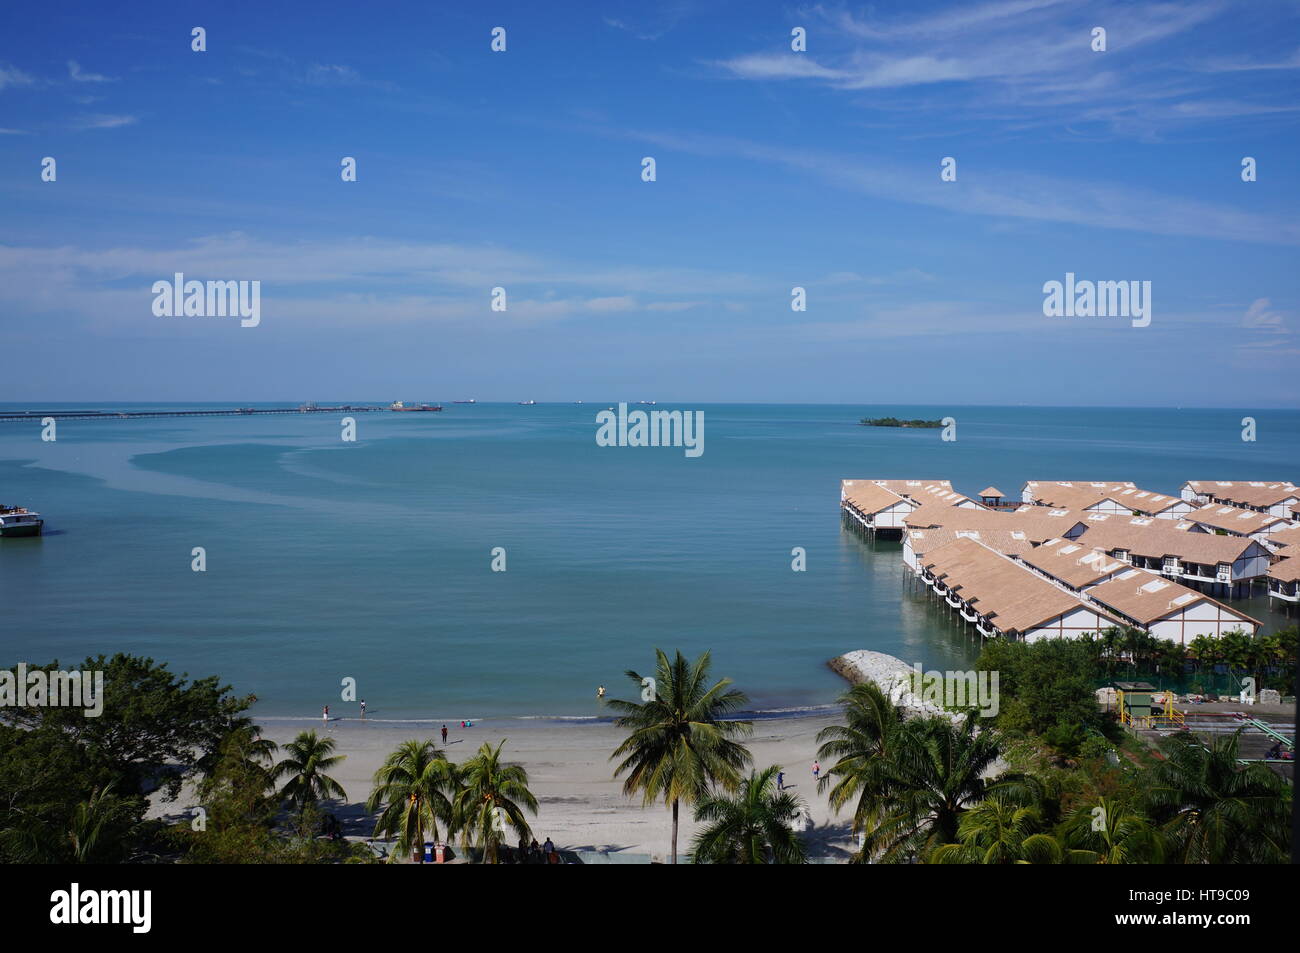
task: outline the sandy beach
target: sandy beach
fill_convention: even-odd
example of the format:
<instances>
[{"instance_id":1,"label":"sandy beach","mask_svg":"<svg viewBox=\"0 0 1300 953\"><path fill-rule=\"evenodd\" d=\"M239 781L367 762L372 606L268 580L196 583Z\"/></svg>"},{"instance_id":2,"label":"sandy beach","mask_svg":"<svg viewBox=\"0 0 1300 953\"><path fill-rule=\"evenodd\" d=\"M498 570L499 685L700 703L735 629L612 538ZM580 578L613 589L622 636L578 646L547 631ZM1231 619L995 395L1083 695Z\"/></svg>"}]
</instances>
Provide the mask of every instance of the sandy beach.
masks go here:
<instances>
[{"instance_id":1,"label":"sandy beach","mask_svg":"<svg viewBox=\"0 0 1300 953\"><path fill-rule=\"evenodd\" d=\"M527 768L531 789L538 801L538 815L530 821L539 842L549 836L561 850L594 851L665 858L670 850L671 814L663 804L646 807L622 794L621 781L614 779L610 756L625 734L609 722L502 718L477 721L467 729L448 722L447 756L457 762L471 757L483 743L505 740L504 757ZM365 839L373 830L364 809L374 773L394 747L407 739L439 739L440 722L385 721L378 711L363 721L358 717L336 718L323 727L320 719L285 719L262 722L265 735L283 746L302 730L324 731L337 742L337 752L347 758L330 773L347 791L347 804L334 807L349 837ZM813 855L844 858L850 846L846 817L835 817L812 779L817 731L838 719L837 712L756 720L748 745L757 768L780 763L784 768L786 786L805 801L814 823L809 840ZM694 829L690 810L683 810L679 852L686 853ZM177 808L186 798L175 804L155 804L155 816L179 815Z\"/></svg>"}]
</instances>

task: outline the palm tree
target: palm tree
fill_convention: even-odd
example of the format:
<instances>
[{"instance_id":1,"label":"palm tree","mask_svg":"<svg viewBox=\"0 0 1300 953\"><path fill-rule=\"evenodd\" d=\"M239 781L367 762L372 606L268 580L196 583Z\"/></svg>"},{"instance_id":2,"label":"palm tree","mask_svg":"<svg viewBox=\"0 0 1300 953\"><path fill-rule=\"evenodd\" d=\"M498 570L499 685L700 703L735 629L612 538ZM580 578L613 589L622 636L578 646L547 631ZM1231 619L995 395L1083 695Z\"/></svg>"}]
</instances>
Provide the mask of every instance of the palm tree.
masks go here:
<instances>
[{"instance_id":1,"label":"palm tree","mask_svg":"<svg viewBox=\"0 0 1300 953\"><path fill-rule=\"evenodd\" d=\"M819 790L830 789L829 803L837 812L850 803L854 804L852 828L855 833L864 830L879 813L890 756L896 743L898 731L904 723L903 713L874 682L862 682L849 689L839 700L844 705L845 725L830 725L818 733L818 758L832 765L819 782Z\"/></svg>"},{"instance_id":2,"label":"palm tree","mask_svg":"<svg viewBox=\"0 0 1300 953\"><path fill-rule=\"evenodd\" d=\"M958 824L958 843L945 844L934 849L929 856L929 862L939 864L959 863L974 864L1055 864L1090 861L1090 856L1084 851L1068 850L1047 831L1037 806L1017 803L1016 798L1000 791L964 812Z\"/></svg>"},{"instance_id":3,"label":"palm tree","mask_svg":"<svg viewBox=\"0 0 1300 953\"><path fill-rule=\"evenodd\" d=\"M741 692L729 688L731 681L723 677L709 687L710 652L705 652L692 664L678 650L671 662L663 651L656 649L657 666L654 682L630 670L626 674L642 691L642 703L611 699L608 706L623 714L614 723L632 731L610 758L624 758L614 771L615 777L628 773L623 788L625 795L641 793L645 806L662 799L672 806L672 861L676 864L680 803L695 804L706 798L712 785L734 792L740 785L740 771L752 761L744 745L733 739L752 734L752 723L723 719L741 710L749 699Z\"/></svg>"},{"instance_id":4,"label":"palm tree","mask_svg":"<svg viewBox=\"0 0 1300 953\"><path fill-rule=\"evenodd\" d=\"M92 791L89 800L77 804L71 818L67 835L70 847L72 862L81 864L100 862L120 856L124 848L125 826L130 824L130 805L124 800L114 795L110 784Z\"/></svg>"},{"instance_id":5,"label":"palm tree","mask_svg":"<svg viewBox=\"0 0 1300 953\"><path fill-rule=\"evenodd\" d=\"M396 846L390 860L409 850L417 862L424 862L421 849L426 833L437 840L439 820L451 826L453 817L452 799L459 785L458 772L432 740L423 742L412 740L403 743L389 755L374 777L374 787L367 801L367 811L373 813L385 805L376 821L374 837L396 837Z\"/></svg>"},{"instance_id":6,"label":"palm tree","mask_svg":"<svg viewBox=\"0 0 1300 953\"><path fill-rule=\"evenodd\" d=\"M455 800L455 813L468 844L476 839L484 851L484 862L497 863L499 846L509 826L521 838L531 837L532 832L524 816L525 809L535 815L538 809L537 800L528 788L528 774L523 766L502 764L499 758L504 740L494 748L488 743L483 744L476 755L461 766L460 775L462 786Z\"/></svg>"},{"instance_id":7,"label":"palm tree","mask_svg":"<svg viewBox=\"0 0 1300 953\"><path fill-rule=\"evenodd\" d=\"M78 802L64 820L58 821L19 812L17 822L0 832L0 843L17 863L116 863L121 861L127 850L130 839L137 827L133 803L112 793L113 783L91 790L88 800Z\"/></svg>"},{"instance_id":8,"label":"palm tree","mask_svg":"<svg viewBox=\"0 0 1300 953\"><path fill-rule=\"evenodd\" d=\"M753 772L742 782L737 796L708 795L695 808L695 820L706 824L696 835L692 851L695 863L734 864L799 864L807 862L804 844L792 826L803 810L802 800L790 793L775 791L775 777L782 767L775 765L760 772Z\"/></svg>"},{"instance_id":9,"label":"palm tree","mask_svg":"<svg viewBox=\"0 0 1300 953\"><path fill-rule=\"evenodd\" d=\"M331 738L319 738L314 730L298 733L294 741L284 747L289 756L277 764L272 773L272 779L276 782L287 776L288 780L279 794L299 809L300 815L304 815L308 807L319 800L331 797L346 798L346 792L340 784L325 773L347 757L332 754L337 743Z\"/></svg>"},{"instance_id":10,"label":"palm tree","mask_svg":"<svg viewBox=\"0 0 1300 953\"><path fill-rule=\"evenodd\" d=\"M1164 863L1166 838L1142 815L1128 806L1105 797L1099 797L1095 806L1080 808L1072 813L1062 826L1061 832L1067 845L1089 854L1092 863L1111 864Z\"/></svg>"},{"instance_id":11,"label":"palm tree","mask_svg":"<svg viewBox=\"0 0 1300 953\"><path fill-rule=\"evenodd\" d=\"M940 716L906 722L898 734L899 745L891 751L882 781L882 814L866 831L858 861L876 857L882 862L901 862L925 858L934 847L958 841L960 815L987 796L990 786L983 776L995 763L1000 753L1000 737L993 730L977 731L977 713L970 713L957 725Z\"/></svg>"},{"instance_id":12,"label":"palm tree","mask_svg":"<svg viewBox=\"0 0 1300 953\"><path fill-rule=\"evenodd\" d=\"M1146 791L1146 810L1172 840L1181 863L1284 863L1289 853L1291 793L1285 781L1262 764L1238 764L1239 732L1215 739L1208 748L1195 739L1175 735L1166 745L1167 759L1151 768Z\"/></svg>"}]
</instances>

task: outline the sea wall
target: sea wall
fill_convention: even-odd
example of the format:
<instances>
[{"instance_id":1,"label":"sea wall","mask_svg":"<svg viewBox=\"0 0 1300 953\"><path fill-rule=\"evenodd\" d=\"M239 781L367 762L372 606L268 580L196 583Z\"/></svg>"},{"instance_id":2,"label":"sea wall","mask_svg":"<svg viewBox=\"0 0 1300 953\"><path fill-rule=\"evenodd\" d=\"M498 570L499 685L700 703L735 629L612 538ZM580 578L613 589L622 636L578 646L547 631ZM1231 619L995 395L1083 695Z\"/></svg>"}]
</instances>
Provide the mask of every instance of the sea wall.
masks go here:
<instances>
[{"instance_id":1,"label":"sea wall","mask_svg":"<svg viewBox=\"0 0 1300 953\"><path fill-rule=\"evenodd\" d=\"M873 682L894 700L895 705L900 706L909 717L939 716L955 723L961 721L963 716L946 710L932 702L927 701L912 691L910 677L915 673L915 669L896 657L883 653L867 650L855 650L830 660L828 666L851 683L856 684L867 681Z\"/></svg>"}]
</instances>

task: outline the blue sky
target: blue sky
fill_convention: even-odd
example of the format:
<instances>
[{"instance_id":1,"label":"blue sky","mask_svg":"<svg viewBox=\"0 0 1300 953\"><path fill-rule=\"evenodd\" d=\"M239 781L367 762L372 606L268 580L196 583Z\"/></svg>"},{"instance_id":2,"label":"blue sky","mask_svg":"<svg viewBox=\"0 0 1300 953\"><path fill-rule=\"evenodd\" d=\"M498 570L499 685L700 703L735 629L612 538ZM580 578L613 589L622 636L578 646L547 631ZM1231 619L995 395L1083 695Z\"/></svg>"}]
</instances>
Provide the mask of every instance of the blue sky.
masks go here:
<instances>
[{"instance_id":1,"label":"blue sky","mask_svg":"<svg viewBox=\"0 0 1300 953\"><path fill-rule=\"evenodd\" d=\"M1300 6L1293 2L1086 3L1045 0L978 0L954 4L795 5L750 3L430 4L169 3L8 5L0 23L0 324L7 350L0 400L613 400L1297 407L1299 138ZM149 286L179 270L194 280L260 280L263 318L255 329L228 318L156 318ZM1153 323L1141 329L1122 318L1045 318L1042 285L1069 272L1088 279L1152 281ZM340 181L341 157L357 158L358 182ZM1258 182L1241 182L1242 156L1258 160ZM191 27L207 29L207 52L190 51ZM57 182L40 181L42 157L57 158ZM807 311L790 310L791 287L807 288ZM507 288L508 311L489 310L494 286ZM940 181L942 157L957 158L957 181ZM641 181L642 157L657 159L657 182ZM807 52L790 51L792 28L807 30ZM506 28L507 51L489 49L495 26ZM1094 26L1106 27L1107 51L1091 50Z\"/></svg>"}]
</instances>

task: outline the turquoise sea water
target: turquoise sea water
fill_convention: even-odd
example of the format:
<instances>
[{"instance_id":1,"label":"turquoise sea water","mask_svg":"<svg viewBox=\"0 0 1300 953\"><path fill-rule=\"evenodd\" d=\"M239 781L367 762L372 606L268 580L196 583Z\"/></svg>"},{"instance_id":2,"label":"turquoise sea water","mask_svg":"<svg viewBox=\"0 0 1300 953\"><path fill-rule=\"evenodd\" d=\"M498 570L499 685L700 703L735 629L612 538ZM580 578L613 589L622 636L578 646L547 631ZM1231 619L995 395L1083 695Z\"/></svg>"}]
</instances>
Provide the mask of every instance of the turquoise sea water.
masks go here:
<instances>
[{"instance_id":1,"label":"turquoise sea water","mask_svg":"<svg viewBox=\"0 0 1300 953\"><path fill-rule=\"evenodd\" d=\"M1026 479L1114 479L1173 494L1184 479L1300 479L1300 411L1257 411L1258 441L1241 441L1241 410L1190 410L788 405L659 405L656 409L701 409L705 415L705 453L691 460L678 448L599 448L594 417L608 402L578 405L450 405L440 414L357 413L358 441L344 444L336 414L59 422L57 442L41 442L38 423L0 423L0 502L25 504L45 514L47 535L37 540L0 540L4 665L125 651L153 656L195 676L213 674L258 697L262 716L354 715L339 699L340 679L354 677L373 717L447 720L496 716L592 716L596 685L631 698L625 669L652 670L654 648L713 651L716 672L732 677L761 710L830 704L843 685L824 662L852 648L871 648L937 668L966 667L979 645L905 580L897 543L868 544L841 527L837 500L841 477L946 478L971 496L991 482L1015 496ZM945 443L938 432L857 427L867 416L956 417L958 441ZM1280 621L1262 596L1241 607L1274 626ZM191 550L206 548L207 572L191 572ZM506 548L507 572L491 572L493 547ZM807 551L807 572L791 571L792 547ZM80 405L78 409L144 410L148 405Z\"/></svg>"}]
</instances>

